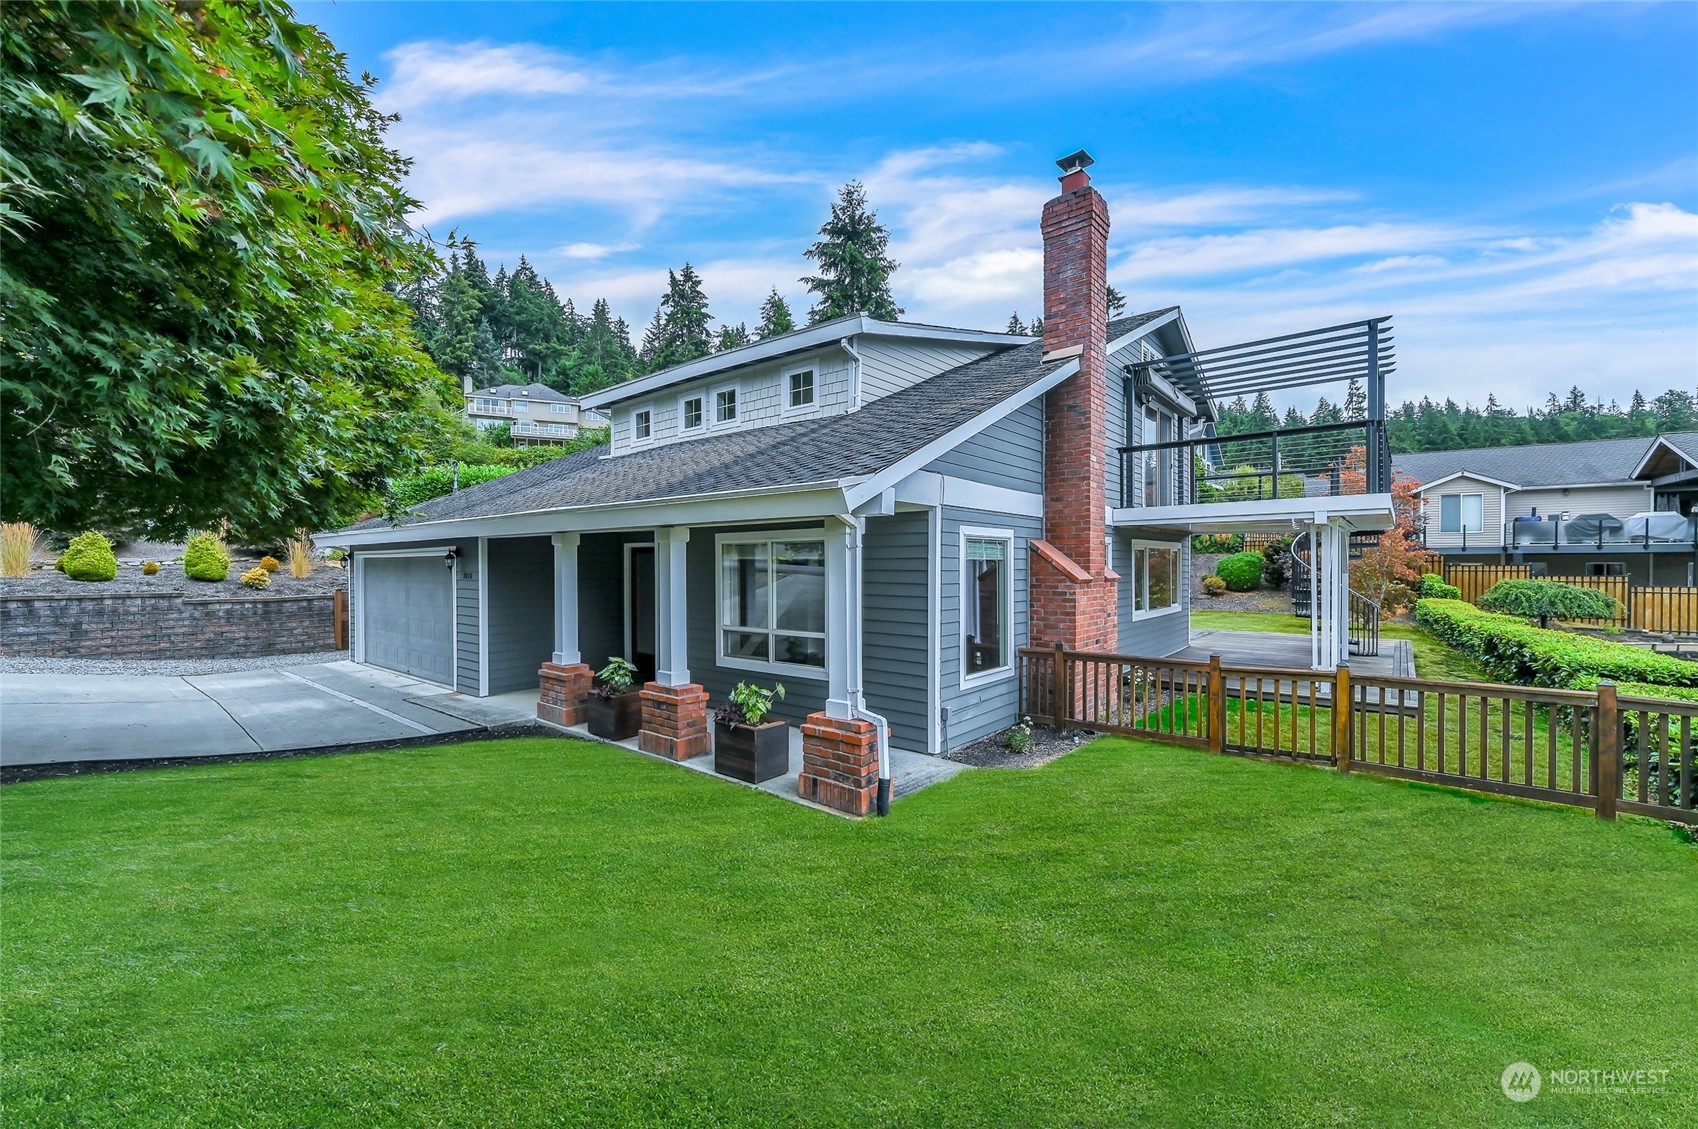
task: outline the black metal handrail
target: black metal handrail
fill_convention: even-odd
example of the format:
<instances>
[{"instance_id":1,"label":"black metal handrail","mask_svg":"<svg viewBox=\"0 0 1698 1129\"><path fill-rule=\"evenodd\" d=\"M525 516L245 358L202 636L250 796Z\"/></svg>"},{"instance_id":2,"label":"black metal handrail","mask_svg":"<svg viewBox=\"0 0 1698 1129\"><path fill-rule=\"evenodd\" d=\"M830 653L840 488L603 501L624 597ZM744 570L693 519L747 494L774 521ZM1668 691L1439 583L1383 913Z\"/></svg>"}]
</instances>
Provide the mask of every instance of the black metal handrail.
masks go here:
<instances>
[{"instance_id":1,"label":"black metal handrail","mask_svg":"<svg viewBox=\"0 0 1698 1129\"><path fill-rule=\"evenodd\" d=\"M1365 656L1377 656L1379 652L1380 624L1380 605L1355 589L1349 589L1349 645L1352 653Z\"/></svg>"},{"instance_id":2,"label":"black metal handrail","mask_svg":"<svg viewBox=\"0 0 1698 1129\"><path fill-rule=\"evenodd\" d=\"M1368 419L1221 436L1206 436L1121 447L1121 506L1205 504L1210 502L1276 499L1309 496L1311 479L1325 496L1390 492L1390 454L1385 420ZM1349 473L1362 476L1362 488L1352 490L1345 476L1353 450L1362 449L1361 467Z\"/></svg>"}]
</instances>

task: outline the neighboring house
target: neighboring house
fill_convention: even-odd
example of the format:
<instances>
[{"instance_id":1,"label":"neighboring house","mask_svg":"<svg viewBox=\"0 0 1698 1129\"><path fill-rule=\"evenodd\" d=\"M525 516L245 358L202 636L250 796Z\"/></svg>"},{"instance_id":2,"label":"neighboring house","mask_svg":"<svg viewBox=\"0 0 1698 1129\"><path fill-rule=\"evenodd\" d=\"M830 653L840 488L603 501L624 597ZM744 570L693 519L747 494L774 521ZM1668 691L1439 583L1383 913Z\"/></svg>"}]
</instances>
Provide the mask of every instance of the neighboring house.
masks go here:
<instances>
[{"instance_id":1,"label":"neighboring house","mask_svg":"<svg viewBox=\"0 0 1698 1129\"><path fill-rule=\"evenodd\" d=\"M571 397L540 383L504 385L465 393L465 416L480 430L503 428L521 445L558 444L576 438L583 427L606 427L609 421L604 413L585 410L578 398Z\"/></svg>"},{"instance_id":2,"label":"neighboring house","mask_svg":"<svg viewBox=\"0 0 1698 1129\"><path fill-rule=\"evenodd\" d=\"M1698 431L1650 437L1408 454L1394 457L1394 467L1420 484L1425 545L1457 562L1527 564L1552 576L1623 575L1642 585L1694 585L1698 553L1698 527L1692 516L1698 497Z\"/></svg>"},{"instance_id":3,"label":"neighboring house","mask_svg":"<svg viewBox=\"0 0 1698 1129\"><path fill-rule=\"evenodd\" d=\"M779 715L802 724L802 796L861 813L888 777L887 747L937 755L1005 729L1017 720L1021 647L1164 655L1188 645L1189 534L1200 531L1310 528L1336 560L1351 529L1382 529L1392 521L1380 375L1373 360L1386 327L1365 322L1271 345L1196 352L1177 307L1111 320L1107 317L1107 208L1078 154L1063 163L1062 194L1043 210L1045 338L846 317L687 363L586 396L583 407L610 413L611 443L428 502L399 525L372 520L320 539L352 550L351 629L355 659L442 682L470 695L541 689L540 716L576 725L595 669L622 654L645 678L642 748L682 760L708 751L708 698L721 702L740 679L787 687ZM1216 364L1227 395L1251 386L1270 355L1286 383L1313 383L1276 352L1296 346L1301 356L1326 356L1328 377L1367 377L1379 415L1356 430L1372 455L1374 491L1351 497L1248 499L1199 506L1196 449L1214 416L1208 370ZM1316 666L1332 666L1344 656L1345 574L1330 570L1314 634Z\"/></svg>"}]
</instances>

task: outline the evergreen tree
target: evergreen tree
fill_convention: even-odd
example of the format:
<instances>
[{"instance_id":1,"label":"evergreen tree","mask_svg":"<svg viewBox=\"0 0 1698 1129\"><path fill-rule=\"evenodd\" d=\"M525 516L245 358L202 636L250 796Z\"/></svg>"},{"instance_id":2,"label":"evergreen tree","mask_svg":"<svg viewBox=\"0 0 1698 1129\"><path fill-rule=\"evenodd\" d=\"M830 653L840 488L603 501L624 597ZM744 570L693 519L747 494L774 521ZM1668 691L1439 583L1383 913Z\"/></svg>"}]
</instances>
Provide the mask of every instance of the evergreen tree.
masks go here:
<instances>
[{"instance_id":1,"label":"evergreen tree","mask_svg":"<svg viewBox=\"0 0 1698 1129\"><path fill-rule=\"evenodd\" d=\"M660 337L650 365L655 369L665 369L707 355L713 351L714 338L709 327L711 318L701 280L690 263L686 263L679 271L669 271L668 288L657 312L660 316Z\"/></svg>"},{"instance_id":2,"label":"evergreen tree","mask_svg":"<svg viewBox=\"0 0 1698 1129\"><path fill-rule=\"evenodd\" d=\"M889 233L869 207L862 184L853 180L841 188L838 199L831 207L830 217L820 230L820 238L804 254L817 265L818 275L801 279L820 298L809 311L810 324L859 313L885 321L896 321L904 311L895 305L890 289L890 277L900 264L888 257Z\"/></svg>"},{"instance_id":3,"label":"evergreen tree","mask_svg":"<svg viewBox=\"0 0 1698 1129\"><path fill-rule=\"evenodd\" d=\"M1365 420L1367 415L1367 399L1365 391L1358 379L1352 376L1348 382L1343 408L1343 418L1348 421L1358 421Z\"/></svg>"},{"instance_id":4,"label":"evergreen tree","mask_svg":"<svg viewBox=\"0 0 1698 1129\"><path fill-rule=\"evenodd\" d=\"M1010 335L1024 336L1028 334L1028 328L1021 320L1017 311L1011 315L1005 331Z\"/></svg>"},{"instance_id":5,"label":"evergreen tree","mask_svg":"<svg viewBox=\"0 0 1698 1129\"><path fill-rule=\"evenodd\" d=\"M1106 290L1107 313L1110 318L1114 318L1124 314L1126 307L1126 300L1123 294L1111 285L1107 285Z\"/></svg>"},{"instance_id":6,"label":"evergreen tree","mask_svg":"<svg viewBox=\"0 0 1698 1129\"><path fill-rule=\"evenodd\" d=\"M1044 319L1040 316L1035 316L1032 320L1028 327L1030 336L1042 337L1044 332Z\"/></svg>"},{"instance_id":7,"label":"evergreen tree","mask_svg":"<svg viewBox=\"0 0 1698 1129\"><path fill-rule=\"evenodd\" d=\"M752 340L745 323L740 323L735 326L727 325L721 325L715 344L715 352L722 352L749 344Z\"/></svg>"},{"instance_id":8,"label":"evergreen tree","mask_svg":"<svg viewBox=\"0 0 1698 1129\"><path fill-rule=\"evenodd\" d=\"M755 332L756 339L765 340L791 332L796 328L793 316L784 297L774 288L763 303L760 312L761 321Z\"/></svg>"},{"instance_id":9,"label":"evergreen tree","mask_svg":"<svg viewBox=\"0 0 1698 1129\"><path fill-rule=\"evenodd\" d=\"M1698 408L1691 393L1678 389L1670 389L1655 399L1652 403L1658 430L1663 433L1698 429Z\"/></svg>"}]
</instances>

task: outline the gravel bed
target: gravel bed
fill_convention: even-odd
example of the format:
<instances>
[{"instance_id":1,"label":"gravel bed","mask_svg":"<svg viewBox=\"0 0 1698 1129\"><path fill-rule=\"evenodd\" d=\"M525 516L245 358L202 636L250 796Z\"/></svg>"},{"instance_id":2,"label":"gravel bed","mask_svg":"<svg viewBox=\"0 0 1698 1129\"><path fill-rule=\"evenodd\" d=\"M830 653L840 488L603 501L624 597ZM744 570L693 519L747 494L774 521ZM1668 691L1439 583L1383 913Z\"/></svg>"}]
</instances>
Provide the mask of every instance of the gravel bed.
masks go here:
<instances>
[{"instance_id":1,"label":"gravel bed","mask_svg":"<svg viewBox=\"0 0 1698 1129\"><path fill-rule=\"evenodd\" d=\"M347 650L238 658L174 659L29 658L0 656L0 674L138 675L179 676L215 674L346 661L350 656Z\"/></svg>"},{"instance_id":2,"label":"gravel bed","mask_svg":"<svg viewBox=\"0 0 1698 1129\"><path fill-rule=\"evenodd\" d=\"M1032 768L1048 763L1096 738L1098 734L1085 730L1066 730L1035 724L1032 728L1032 747L1027 753L1016 753L1004 746L1000 732L951 752L946 759L980 768Z\"/></svg>"},{"instance_id":3,"label":"gravel bed","mask_svg":"<svg viewBox=\"0 0 1698 1129\"><path fill-rule=\"evenodd\" d=\"M249 589L240 584L240 575L258 564L258 559L233 559L227 579L215 582L190 580L184 574L180 563L162 563L160 572L153 576L142 575L140 560L120 559L117 577L109 582L78 581L69 578L48 565L35 568L27 578L0 578L0 596L71 595L118 595L136 593L176 593L205 598L251 598L324 594L347 588L348 572L342 568L322 564L306 578L297 579L290 574L286 565L272 576L271 586L264 590Z\"/></svg>"}]
</instances>

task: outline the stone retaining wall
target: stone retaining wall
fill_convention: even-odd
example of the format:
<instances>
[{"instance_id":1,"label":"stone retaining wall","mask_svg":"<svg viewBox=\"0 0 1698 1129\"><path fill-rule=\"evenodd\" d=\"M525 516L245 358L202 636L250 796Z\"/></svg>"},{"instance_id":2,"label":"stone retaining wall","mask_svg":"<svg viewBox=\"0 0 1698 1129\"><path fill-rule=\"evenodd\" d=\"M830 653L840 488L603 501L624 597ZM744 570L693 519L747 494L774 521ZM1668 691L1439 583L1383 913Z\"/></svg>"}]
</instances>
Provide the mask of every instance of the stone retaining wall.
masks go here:
<instances>
[{"instance_id":1,"label":"stone retaining wall","mask_svg":"<svg viewBox=\"0 0 1698 1129\"><path fill-rule=\"evenodd\" d=\"M110 658L220 658L294 654L335 650L333 593L247 598L192 598L179 593L12 596L0 598L0 654L12 657Z\"/></svg>"}]
</instances>

